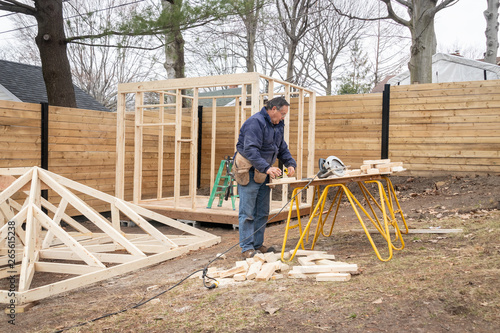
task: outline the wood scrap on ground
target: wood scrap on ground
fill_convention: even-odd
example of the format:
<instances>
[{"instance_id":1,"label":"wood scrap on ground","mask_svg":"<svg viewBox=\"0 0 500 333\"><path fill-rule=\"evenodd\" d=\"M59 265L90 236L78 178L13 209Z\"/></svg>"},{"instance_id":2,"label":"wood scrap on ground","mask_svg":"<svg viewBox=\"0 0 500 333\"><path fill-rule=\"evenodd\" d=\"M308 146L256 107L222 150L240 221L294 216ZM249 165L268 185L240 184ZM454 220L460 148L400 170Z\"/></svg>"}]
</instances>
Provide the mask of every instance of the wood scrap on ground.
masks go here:
<instances>
[{"instance_id":1,"label":"wood scrap on ground","mask_svg":"<svg viewBox=\"0 0 500 333\"><path fill-rule=\"evenodd\" d=\"M281 262L279 254L273 252L264 254L256 254L253 258L249 258L243 261L237 261L233 267L224 270L210 267L207 275L211 278L236 281L265 281L282 279L286 277L290 278L313 279L317 281L349 281L352 274L359 274L358 268L357 264L352 264L338 261L334 261L335 256L324 251L298 250L296 254L298 265L291 267L289 264ZM201 277L201 272L194 276Z\"/></svg>"}]
</instances>

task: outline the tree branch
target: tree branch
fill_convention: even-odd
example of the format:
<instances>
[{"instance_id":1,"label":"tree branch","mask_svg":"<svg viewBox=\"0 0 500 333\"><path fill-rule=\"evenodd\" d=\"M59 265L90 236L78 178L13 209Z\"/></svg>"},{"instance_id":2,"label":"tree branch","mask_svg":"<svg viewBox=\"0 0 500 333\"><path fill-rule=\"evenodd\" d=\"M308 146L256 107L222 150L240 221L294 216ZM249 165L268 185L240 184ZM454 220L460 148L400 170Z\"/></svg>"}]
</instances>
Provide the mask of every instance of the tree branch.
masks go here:
<instances>
[{"instance_id":1,"label":"tree branch","mask_svg":"<svg viewBox=\"0 0 500 333\"><path fill-rule=\"evenodd\" d=\"M3 10L11 12L20 13L33 16L35 15L37 11L36 8L30 6L20 2L13 0L0 0L0 10Z\"/></svg>"},{"instance_id":2,"label":"tree branch","mask_svg":"<svg viewBox=\"0 0 500 333\"><path fill-rule=\"evenodd\" d=\"M350 19L353 19L365 21L374 21L390 19L392 18L390 16L371 18L361 17L345 13L338 9L334 3L331 3L331 6L332 4L334 10L340 15L346 17ZM380 0L383 1L385 0Z\"/></svg>"},{"instance_id":3,"label":"tree branch","mask_svg":"<svg viewBox=\"0 0 500 333\"><path fill-rule=\"evenodd\" d=\"M409 7L407 8L413 9L413 4L411 2L404 0L394 0L404 6Z\"/></svg>"},{"instance_id":4,"label":"tree branch","mask_svg":"<svg viewBox=\"0 0 500 333\"><path fill-rule=\"evenodd\" d=\"M439 5L435 7L435 9L434 13L436 13L441 10L447 7L449 7L456 4L459 0L444 0L444 1L439 4Z\"/></svg>"},{"instance_id":5,"label":"tree branch","mask_svg":"<svg viewBox=\"0 0 500 333\"><path fill-rule=\"evenodd\" d=\"M95 39L113 35L116 36L148 36L157 34L162 33L166 30L173 29L173 27L167 26L163 26L161 27L153 28L149 30L135 31L119 31L109 30L102 32L104 33L96 34L83 35L79 36L67 37L65 41L67 43L74 43L78 40L91 39ZM181 31L202 26L207 24L213 21L217 20L217 18L212 19L197 23L187 23L183 24L180 28Z\"/></svg>"},{"instance_id":6,"label":"tree branch","mask_svg":"<svg viewBox=\"0 0 500 333\"><path fill-rule=\"evenodd\" d=\"M398 23L407 27L410 27L410 21L405 20L397 15L394 11L392 5L391 0L379 0L381 1L386 4L386 5L388 12L388 17L392 19ZM397 0L399 3L403 4L404 1L400 0L399 1ZM407 8L411 9L414 7L407 6Z\"/></svg>"},{"instance_id":7,"label":"tree branch","mask_svg":"<svg viewBox=\"0 0 500 333\"><path fill-rule=\"evenodd\" d=\"M75 44L88 46L97 47L117 48L126 49L135 49L146 50L150 51L151 50L155 50L161 48L165 46L165 44L162 44L158 46L149 48L145 47L129 46L118 45L100 44L94 44L76 41L73 41L70 43Z\"/></svg>"}]
</instances>

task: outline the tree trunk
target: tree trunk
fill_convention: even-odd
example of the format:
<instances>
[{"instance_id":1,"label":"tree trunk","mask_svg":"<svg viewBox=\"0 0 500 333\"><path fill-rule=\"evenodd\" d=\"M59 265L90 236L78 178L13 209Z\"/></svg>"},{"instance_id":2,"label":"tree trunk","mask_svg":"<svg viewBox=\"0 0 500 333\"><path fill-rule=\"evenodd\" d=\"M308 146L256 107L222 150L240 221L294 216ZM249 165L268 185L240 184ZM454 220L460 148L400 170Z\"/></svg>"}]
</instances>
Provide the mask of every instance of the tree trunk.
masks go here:
<instances>
[{"instance_id":1,"label":"tree trunk","mask_svg":"<svg viewBox=\"0 0 500 333\"><path fill-rule=\"evenodd\" d=\"M286 77L286 81L291 83L295 83L294 72L294 65L297 49L298 42L294 40L289 40L288 52L287 73Z\"/></svg>"},{"instance_id":2,"label":"tree trunk","mask_svg":"<svg viewBox=\"0 0 500 333\"><path fill-rule=\"evenodd\" d=\"M297 49L299 43L306 33L309 26L309 10L316 5L317 1L315 0L276 0L276 5L278 9L278 17L285 32L289 39L288 48L288 57L286 81L293 83L299 81L294 76L294 65Z\"/></svg>"},{"instance_id":3,"label":"tree trunk","mask_svg":"<svg viewBox=\"0 0 500 333\"><path fill-rule=\"evenodd\" d=\"M37 10L35 17L38 25L38 34L35 39L40 55L42 66L42 71L47 91L48 103L55 106L73 107L77 107L74 89L72 81L71 70L67 54L63 21L62 4L61 0L39 0L34 3Z\"/></svg>"},{"instance_id":4,"label":"tree trunk","mask_svg":"<svg viewBox=\"0 0 500 333\"><path fill-rule=\"evenodd\" d=\"M182 35L179 25L175 25L177 26L169 32L165 34L165 59L164 67L167 72L167 76L169 79L176 78L185 78L185 70L184 47L185 42ZM164 10L170 10L170 7L174 5L168 1L163 1L162 4ZM176 5L181 6L182 4L182 0L174 0L177 1Z\"/></svg>"},{"instance_id":5,"label":"tree trunk","mask_svg":"<svg viewBox=\"0 0 500 333\"><path fill-rule=\"evenodd\" d=\"M256 32L257 29L258 11L256 15L249 14L247 18L248 22L245 22L247 33L246 31L247 39L247 49L246 62L247 72L255 72L255 54Z\"/></svg>"},{"instance_id":6,"label":"tree trunk","mask_svg":"<svg viewBox=\"0 0 500 333\"><path fill-rule=\"evenodd\" d=\"M328 72L327 77L325 92L326 96L331 96L332 94L332 83L333 79L331 74L329 73Z\"/></svg>"},{"instance_id":7,"label":"tree trunk","mask_svg":"<svg viewBox=\"0 0 500 333\"><path fill-rule=\"evenodd\" d=\"M247 50L245 59L246 63L247 72L253 72L256 70L255 59L255 48L257 32L257 28L258 28L261 10L265 2L261 0L251 0L243 3L243 7L239 10L239 15L243 22L245 26L246 32L246 36Z\"/></svg>"},{"instance_id":8,"label":"tree trunk","mask_svg":"<svg viewBox=\"0 0 500 333\"><path fill-rule=\"evenodd\" d=\"M164 67L167 72L167 76L169 79L176 78L184 78L185 76L184 44L185 43L182 35L181 31L176 29L170 33L166 34L165 39L165 59Z\"/></svg>"},{"instance_id":9,"label":"tree trunk","mask_svg":"<svg viewBox=\"0 0 500 333\"><path fill-rule=\"evenodd\" d=\"M412 39L411 54L409 65L411 84L418 83L432 83L432 57L436 52L437 43L434 26L434 21L436 2L435 0L425 0L421 1L414 1L413 10L411 13L411 23L410 30Z\"/></svg>"},{"instance_id":10,"label":"tree trunk","mask_svg":"<svg viewBox=\"0 0 500 333\"><path fill-rule=\"evenodd\" d=\"M499 46L498 37L499 25L498 18L499 16L498 11L500 4L500 0L487 0L488 6L487 10L483 12L486 19L487 26L485 32L486 38L486 49L484 61L492 64L496 64L497 53Z\"/></svg>"}]
</instances>

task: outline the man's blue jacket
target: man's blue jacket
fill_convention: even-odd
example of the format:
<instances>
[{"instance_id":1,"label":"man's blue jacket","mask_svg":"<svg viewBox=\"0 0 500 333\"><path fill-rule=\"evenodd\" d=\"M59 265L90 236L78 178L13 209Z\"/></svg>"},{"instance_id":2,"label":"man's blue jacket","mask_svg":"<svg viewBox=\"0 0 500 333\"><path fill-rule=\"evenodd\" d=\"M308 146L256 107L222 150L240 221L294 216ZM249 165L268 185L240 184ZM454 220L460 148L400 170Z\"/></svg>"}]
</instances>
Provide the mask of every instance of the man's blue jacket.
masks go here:
<instances>
[{"instance_id":1,"label":"man's blue jacket","mask_svg":"<svg viewBox=\"0 0 500 333\"><path fill-rule=\"evenodd\" d=\"M236 148L241 155L250 161L254 168L263 173L265 173L275 162L277 158L287 167L297 167L296 162L293 158L284 139L284 121L282 120L276 125L272 124L271 119L265 107L261 111L248 118L241 128L238 141Z\"/></svg>"}]
</instances>

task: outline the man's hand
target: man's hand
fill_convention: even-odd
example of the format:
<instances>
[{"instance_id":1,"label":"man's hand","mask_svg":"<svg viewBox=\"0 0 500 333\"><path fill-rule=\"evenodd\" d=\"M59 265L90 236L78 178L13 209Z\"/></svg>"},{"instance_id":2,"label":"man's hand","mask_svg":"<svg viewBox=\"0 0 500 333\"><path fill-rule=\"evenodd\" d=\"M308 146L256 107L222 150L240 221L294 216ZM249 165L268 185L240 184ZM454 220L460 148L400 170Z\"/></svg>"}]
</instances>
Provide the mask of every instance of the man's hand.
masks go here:
<instances>
[{"instance_id":1,"label":"man's hand","mask_svg":"<svg viewBox=\"0 0 500 333\"><path fill-rule=\"evenodd\" d=\"M269 176L270 174L270 178L274 178L273 179L278 177L281 176L282 172L280 168L274 167L270 167L266 172Z\"/></svg>"},{"instance_id":2,"label":"man's hand","mask_svg":"<svg viewBox=\"0 0 500 333\"><path fill-rule=\"evenodd\" d=\"M294 175L295 173L295 168L293 167L289 167L287 168L288 170L288 176L290 177Z\"/></svg>"}]
</instances>

